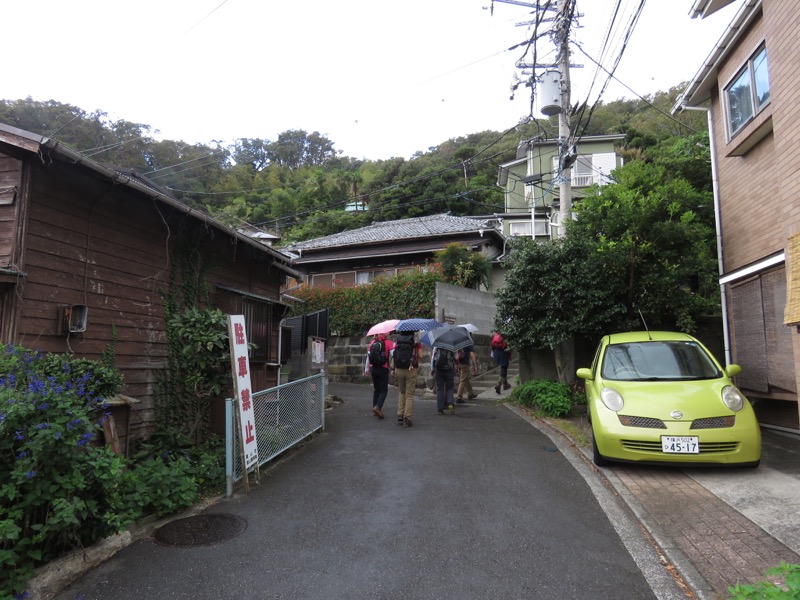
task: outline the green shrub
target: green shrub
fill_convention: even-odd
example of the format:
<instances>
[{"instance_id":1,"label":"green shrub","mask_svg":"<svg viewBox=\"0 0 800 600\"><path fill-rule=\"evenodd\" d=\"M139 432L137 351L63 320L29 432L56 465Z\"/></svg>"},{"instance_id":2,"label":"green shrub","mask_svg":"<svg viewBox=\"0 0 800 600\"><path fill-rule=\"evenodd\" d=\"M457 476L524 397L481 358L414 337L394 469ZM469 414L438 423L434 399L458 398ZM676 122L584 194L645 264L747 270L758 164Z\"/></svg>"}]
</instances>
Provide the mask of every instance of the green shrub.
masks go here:
<instances>
[{"instance_id":1,"label":"green shrub","mask_svg":"<svg viewBox=\"0 0 800 600\"><path fill-rule=\"evenodd\" d=\"M510 397L511 401L532 408L536 408L546 415L553 417L559 417L567 415L576 399L574 394L568 385L557 381L547 380L530 380L513 389Z\"/></svg>"},{"instance_id":2,"label":"green shrub","mask_svg":"<svg viewBox=\"0 0 800 600\"><path fill-rule=\"evenodd\" d=\"M728 588L731 600L800 599L800 565L786 563L782 561L780 565L767 570L765 575L784 578L784 586L777 585L771 582L761 582L743 585L739 584Z\"/></svg>"},{"instance_id":3,"label":"green shrub","mask_svg":"<svg viewBox=\"0 0 800 600\"><path fill-rule=\"evenodd\" d=\"M302 314L308 314L326 308L330 309L330 331L338 335L363 336L373 324L392 318L402 319L411 317L434 318L435 290L436 283L445 280L439 265L433 264L427 271L405 273L392 277L379 278L370 285L350 286L343 286L332 288L304 288L292 293L304 301L297 306L302 309Z\"/></svg>"},{"instance_id":4,"label":"green shrub","mask_svg":"<svg viewBox=\"0 0 800 600\"><path fill-rule=\"evenodd\" d=\"M107 413L102 398L117 394L123 378L108 364L62 355L42 355L20 347L0 347L0 540L0 599L22 593L35 568L70 550L85 547L151 513L161 516L182 510L196 501L202 492L224 486L224 454L221 440L214 439L195 448L178 432L143 443L132 461L112 453L103 443L102 423Z\"/></svg>"},{"instance_id":5,"label":"green shrub","mask_svg":"<svg viewBox=\"0 0 800 600\"><path fill-rule=\"evenodd\" d=\"M111 500L124 466L124 459L115 455L98 441L101 437L105 409L97 390L112 396L119 388L122 380L92 362L39 354L19 347L5 346L0 349L0 486L0 570L8 574L0 584L0 596L19 592L36 567L72 548L85 546L117 530L120 523L109 515L114 512Z\"/></svg>"}]
</instances>

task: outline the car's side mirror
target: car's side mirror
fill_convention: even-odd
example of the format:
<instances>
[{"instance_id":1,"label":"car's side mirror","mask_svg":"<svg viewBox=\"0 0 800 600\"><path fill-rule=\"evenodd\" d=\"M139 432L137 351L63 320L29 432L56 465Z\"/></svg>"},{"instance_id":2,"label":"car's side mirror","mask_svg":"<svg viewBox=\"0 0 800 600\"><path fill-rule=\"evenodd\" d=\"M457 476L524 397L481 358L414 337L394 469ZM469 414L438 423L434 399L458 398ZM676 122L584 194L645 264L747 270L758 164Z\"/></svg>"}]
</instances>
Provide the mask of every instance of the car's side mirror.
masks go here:
<instances>
[{"instance_id":1,"label":"car's side mirror","mask_svg":"<svg viewBox=\"0 0 800 600\"><path fill-rule=\"evenodd\" d=\"M593 379L593 374L590 368L579 368L576 373L577 377L581 379L588 380Z\"/></svg>"},{"instance_id":2,"label":"car's side mirror","mask_svg":"<svg viewBox=\"0 0 800 600\"><path fill-rule=\"evenodd\" d=\"M725 368L725 372L728 377L733 377L741 373L742 369L740 365L736 364L730 364Z\"/></svg>"}]
</instances>

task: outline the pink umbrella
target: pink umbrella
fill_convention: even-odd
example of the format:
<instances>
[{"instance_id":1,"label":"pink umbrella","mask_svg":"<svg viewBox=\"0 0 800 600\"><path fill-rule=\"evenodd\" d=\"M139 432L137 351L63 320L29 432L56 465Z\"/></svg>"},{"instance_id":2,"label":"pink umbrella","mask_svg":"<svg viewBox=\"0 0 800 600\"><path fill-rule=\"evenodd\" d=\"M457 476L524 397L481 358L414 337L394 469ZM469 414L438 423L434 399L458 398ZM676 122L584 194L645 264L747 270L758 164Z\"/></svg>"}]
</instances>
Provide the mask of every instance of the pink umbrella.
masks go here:
<instances>
[{"instance_id":1,"label":"pink umbrella","mask_svg":"<svg viewBox=\"0 0 800 600\"><path fill-rule=\"evenodd\" d=\"M401 321L398 319L391 319L379 323L371 327L367 332L367 336L377 335L382 333L387 334L395 330L396 325Z\"/></svg>"}]
</instances>

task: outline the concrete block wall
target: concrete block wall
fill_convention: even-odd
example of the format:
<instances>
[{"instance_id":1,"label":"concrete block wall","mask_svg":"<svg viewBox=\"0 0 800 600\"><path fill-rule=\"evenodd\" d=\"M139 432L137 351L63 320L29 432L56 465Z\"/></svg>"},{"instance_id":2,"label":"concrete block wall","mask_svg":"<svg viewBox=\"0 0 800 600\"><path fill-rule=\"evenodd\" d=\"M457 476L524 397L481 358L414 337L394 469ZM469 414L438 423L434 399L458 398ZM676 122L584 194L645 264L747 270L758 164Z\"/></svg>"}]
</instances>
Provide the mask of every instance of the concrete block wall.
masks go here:
<instances>
[{"instance_id":1,"label":"concrete block wall","mask_svg":"<svg viewBox=\"0 0 800 600\"><path fill-rule=\"evenodd\" d=\"M370 379L364 376L364 368L366 357L366 352L370 339L357 336L333 336L327 341L326 352L326 358L327 362L326 371L331 381L354 383L369 383ZM479 374L495 367L490 355L491 350L489 346L491 335L473 334L475 349L479 367ZM433 383L430 373L430 350L423 345L423 351L421 359L421 375L418 379L417 389L433 389Z\"/></svg>"}]
</instances>

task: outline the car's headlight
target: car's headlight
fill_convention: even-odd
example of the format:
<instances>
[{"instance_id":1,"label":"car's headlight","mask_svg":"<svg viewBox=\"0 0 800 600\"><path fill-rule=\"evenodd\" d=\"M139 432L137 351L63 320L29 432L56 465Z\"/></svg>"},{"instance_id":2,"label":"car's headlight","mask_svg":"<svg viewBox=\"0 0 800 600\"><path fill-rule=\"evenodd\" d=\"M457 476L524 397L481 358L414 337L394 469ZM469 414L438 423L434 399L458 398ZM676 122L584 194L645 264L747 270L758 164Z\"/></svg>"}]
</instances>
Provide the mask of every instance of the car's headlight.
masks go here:
<instances>
[{"instance_id":1,"label":"car's headlight","mask_svg":"<svg viewBox=\"0 0 800 600\"><path fill-rule=\"evenodd\" d=\"M609 409L615 412L621 410L624 404L622 396L614 388L605 387L601 392L601 398L604 405Z\"/></svg>"},{"instance_id":2,"label":"car's headlight","mask_svg":"<svg viewBox=\"0 0 800 600\"><path fill-rule=\"evenodd\" d=\"M743 408L744 402L744 397L735 386L725 386L722 391L722 399L725 405L730 409L734 411L739 411Z\"/></svg>"}]
</instances>

